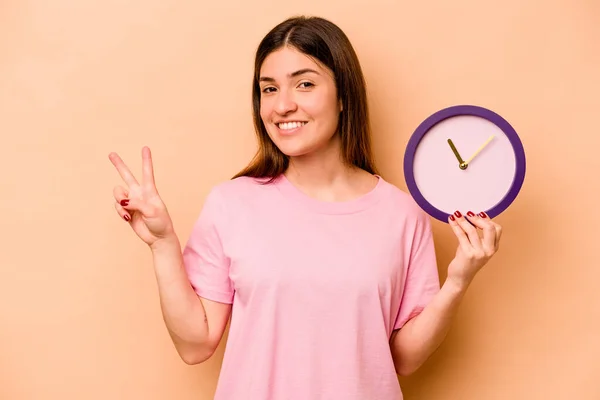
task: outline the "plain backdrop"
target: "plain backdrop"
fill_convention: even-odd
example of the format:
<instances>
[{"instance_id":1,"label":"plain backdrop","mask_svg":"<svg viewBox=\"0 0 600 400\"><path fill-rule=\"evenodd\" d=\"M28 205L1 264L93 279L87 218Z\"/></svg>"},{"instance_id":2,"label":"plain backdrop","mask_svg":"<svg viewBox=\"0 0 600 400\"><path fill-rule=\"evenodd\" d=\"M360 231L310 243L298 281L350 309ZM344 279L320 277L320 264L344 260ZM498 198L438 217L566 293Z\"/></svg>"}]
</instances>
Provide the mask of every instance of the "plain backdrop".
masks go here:
<instances>
[{"instance_id":1,"label":"plain backdrop","mask_svg":"<svg viewBox=\"0 0 600 400\"><path fill-rule=\"evenodd\" d=\"M122 182L106 156L116 150L136 174L140 173L142 145L153 149L158 188L170 210L180 238L184 243L212 185L231 177L248 162L256 147L251 121L250 96L254 51L261 38L277 23L295 14L320 15L338 24L350 37L365 70L373 119L375 152L383 177L405 190L402 163L405 145L418 123L439 109L460 103L484 106L507 118L522 138L527 156L527 175L520 196L497 221L504 227L501 249L473 282L446 341L419 372L401 380L406 400L600 399L600 259L598 245L600 62L600 3L592 0L414 1L200 1L3 0L0 4L0 130L3 150L0 159L0 398L8 400L101 399L211 399L216 387L224 341L211 361L188 367L178 358L162 322L149 251L113 209L112 187ZM433 220L441 279L456 249L456 239L447 225Z\"/></svg>"}]
</instances>

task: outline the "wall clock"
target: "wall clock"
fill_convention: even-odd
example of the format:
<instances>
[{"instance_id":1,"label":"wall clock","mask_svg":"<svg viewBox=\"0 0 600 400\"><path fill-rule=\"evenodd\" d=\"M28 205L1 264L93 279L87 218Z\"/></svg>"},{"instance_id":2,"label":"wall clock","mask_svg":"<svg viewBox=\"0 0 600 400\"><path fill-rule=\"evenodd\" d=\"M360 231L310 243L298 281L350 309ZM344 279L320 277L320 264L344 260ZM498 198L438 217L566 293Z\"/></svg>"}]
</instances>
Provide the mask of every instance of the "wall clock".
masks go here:
<instances>
[{"instance_id":1,"label":"wall clock","mask_svg":"<svg viewBox=\"0 0 600 400\"><path fill-rule=\"evenodd\" d=\"M443 109L431 115L420 124L410 138L405 151L404 162L404 174L409 192L422 209L434 218L447 223L449 215L458 210L464 215L469 210L476 213L483 211L493 218L505 211L516 198L523 184L526 167L525 152L519 136L510 124L498 114L485 108L472 105L458 105Z\"/></svg>"}]
</instances>

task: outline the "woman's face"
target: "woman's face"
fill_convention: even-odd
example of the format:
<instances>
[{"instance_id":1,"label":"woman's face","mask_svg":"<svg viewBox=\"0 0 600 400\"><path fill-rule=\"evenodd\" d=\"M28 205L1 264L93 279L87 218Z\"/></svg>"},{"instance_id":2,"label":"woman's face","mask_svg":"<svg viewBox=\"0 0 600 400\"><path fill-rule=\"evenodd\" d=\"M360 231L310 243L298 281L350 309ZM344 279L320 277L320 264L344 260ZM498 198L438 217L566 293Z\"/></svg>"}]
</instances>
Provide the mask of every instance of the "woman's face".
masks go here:
<instances>
[{"instance_id":1,"label":"woman's face","mask_svg":"<svg viewBox=\"0 0 600 400\"><path fill-rule=\"evenodd\" d=\"M332 71L295 49L287 46L270 54L264 61L261 68L259 81L261 94L260 103L260 114L270 138L283 153L289 156L302 156L316 151L328 146L337 131L339 116L341 108Z\"/></svg>"}]
</instances>

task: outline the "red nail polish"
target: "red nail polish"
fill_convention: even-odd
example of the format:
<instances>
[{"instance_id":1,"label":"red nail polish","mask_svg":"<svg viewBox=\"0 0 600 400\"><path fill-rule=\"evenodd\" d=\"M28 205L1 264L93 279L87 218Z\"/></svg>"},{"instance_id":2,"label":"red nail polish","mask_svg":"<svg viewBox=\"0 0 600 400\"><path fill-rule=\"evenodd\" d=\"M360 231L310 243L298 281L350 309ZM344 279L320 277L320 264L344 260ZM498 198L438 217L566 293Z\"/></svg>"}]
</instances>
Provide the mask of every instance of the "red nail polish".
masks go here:
<instances>
[{"instance_id":1,"label":"red nail polish","mask_svg":"<svg viewBox=\"0 0 600 400\"><path fill-rule=\"evenodd\" d=\"M480 216L483 218L486 218L487 217L485 213L484 212L480 212L479 215Z\"/></svg>"},{"instance_id":2,"label":"red nail polish","mask_svg":"<svg viewBox=\"0 0 600 400\"><path fill-rule=\"evenodd\" d=\"M124 217L125 221L129 222L130 218L128 215L125 215Z\"/></svg>"},{"instance_id":3,"label":"red nail polish","mask_svg":"<svg viewBox=\"0 0 600 400\"><path fill-rule=\"evenodd\" d=\"M461 215L460 211L456 211L454 214L459 218L462 217L462 213Z\"/></svg>"},{"instance_id":4,"label":"red nail polish","mask_svg":"<svg viewBox=\"0 0 600 400\"><path fill-rule=\"evenodd\" d=\"M472 211L468 211L467 215L471 217L474 217L475 215Z\"/></svg>"},{"instance_id":5,"label":"red nail polish","mask_svg":"<svg viewBox=\"0 0 600 400\"><path fill-rule=\"evenodd\" d=\"M449 217L453 222L455 219L454 215L451 214Z\"/></svg>"},{"instance_id":6,"label":"red nail polish","mask_svg":"<svg viewBox=\"0 0 600 400\"><path fill-rule=\"evenodd\" d=\"M128 199L124 199L120 201L121 206L127 206L129 202L129 200Z\"/></svg>"}]
</instances>

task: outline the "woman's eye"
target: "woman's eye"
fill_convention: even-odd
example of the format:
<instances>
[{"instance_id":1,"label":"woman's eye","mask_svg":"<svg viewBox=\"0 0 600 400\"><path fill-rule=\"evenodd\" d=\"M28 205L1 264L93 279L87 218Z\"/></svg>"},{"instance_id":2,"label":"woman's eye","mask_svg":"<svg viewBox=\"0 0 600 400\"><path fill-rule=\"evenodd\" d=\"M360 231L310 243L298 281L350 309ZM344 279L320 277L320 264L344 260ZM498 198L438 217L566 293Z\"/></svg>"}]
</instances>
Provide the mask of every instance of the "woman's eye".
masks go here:
<instances>
[{"instance_id":1,"label":"woman's eye","mask_svg":"<svg viewBox=\"0 0 600 400\"><path fill-rule=\"evenodd\" d=\"M275 90L274 89L273 87L266 87L264 88L263 88L262 92L265 93L269 93L271 89Z\"/></svg>"},{"instance_id":2,"label":"woman's eye","mask_svg":"<svg viewBox=\"0 0 600 400\"><path fill-rule=\"evenodd\" d=\"M304 85L306 85L302 87L306 88L311 86L315 86L312 83L308 82L303 82L299 85L301 86Z\"/></svg>"}]
</instances>

